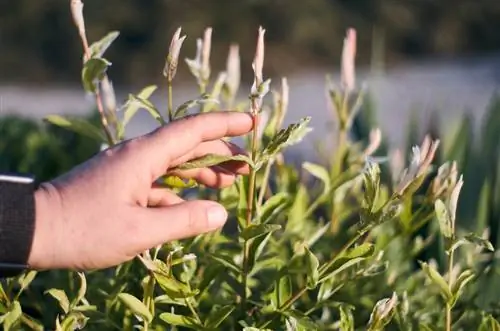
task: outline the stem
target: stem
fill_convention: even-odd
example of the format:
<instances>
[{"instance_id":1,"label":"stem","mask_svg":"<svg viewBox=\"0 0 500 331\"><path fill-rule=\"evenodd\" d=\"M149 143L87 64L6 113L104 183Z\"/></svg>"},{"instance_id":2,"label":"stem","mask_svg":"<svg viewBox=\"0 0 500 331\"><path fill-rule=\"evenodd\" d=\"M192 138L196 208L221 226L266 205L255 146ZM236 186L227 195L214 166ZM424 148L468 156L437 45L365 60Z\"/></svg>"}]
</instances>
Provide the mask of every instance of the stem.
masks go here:
<instances>
[{"instance_id":1,"label":"stem","mask_svg":"<svg viewBox=\"0 0 500 331\"><path fill-rule=\"evenodd\" d=\"M95 94L96 96L96 101L98 110L100 114L101 120L101 122L110 146L113 146L115 143L113 136L110 130L109 129L109 124L107 120L106 114L105 114L100 94L99 90L96 90Z\"/></svg>"},{"instance_id":2,"label":"stem","mask_svg":"<svg viewBox=\"0 0 500 331\"><path fill-rule=\"evenodd\" d=\"M189 299L190 298L185 298L185 302L191 312L199 323L202 324L202 322L198 314L191 303Z\"/></svg>"},{"instance_id":3,"label":"stem","mask_svg":"<svg viewBox=\"0 0 500 331\"><path fill-rule=\"evenodd\" d=\"M335 156L333 168L333 178L335 178L341 174L343 170L343 161L345 154L346 150L347 138L347 132L346 128L342 127L339 129L338 138L338 143L337 150L335 154Z\"/></svg>"},{"instance_id":4,"label":"stem","mask_svg":"<svg viewBox=\"0 0 500 331\"><path fill-rule=\"evenodd\" d=\"M155 283L155 279L151 272L146 289L146 292L144 298L144 302L145 304L148 309L152 314L154 317L154 302L153 295ZM143 327L143 331L147 331L149 328L149 323L145 318L144 320Z\"/></svg>"},{"instance_id":5,"label":"stem","mask_svg":"<svg viewBox=\"0 0 500 331\"><path fill-rule=\"evenodd\" d=\"M452 323L452 307L451 305L448 301L446 304L446 331L451 331ZM448 261L448 281L449 285L447 286L451 286L452 278L451 280L453 268L454 254L454 253L453 249L450 253ZM455 223L453 219L451 226L453 235L455 232Z\"/></svg>"},{"instance_id":6,"label":"stem","mask_svg":"<svg viewBox=\"0 0 500 331\"><path fill-rule=\"evenodd\" d=\"M362 235L362 233L357 233L349 242L345 244L337 254L328 262L322 266L319 270L319 278L321 279L323 275L333 264L341 254L342 254L359 239ZM300 298L303 294L307 292L307 288L308 287L304 286L296 293L278 308L277 310L280 311L287 309ZM275 317L273 317L258 328L262 329L269 325L273 321Z\"/></svg>"},{"instance_id":7,"label":"stem","mask_svg":"<svg viewBox=\"0 0 500 331\"><path fill-rule=\"evenodd\" d=\"M168 114L169 122L173 121L174 114L173 113L173 96L172 85L172 81L169 80L167 84L168 86Z\"/></svg>"},{"instance_id":8,"label":"stem","mask_svg":"<svg viewBox=\"0 0 500 331\"><path fill-rule=\"evenodd\" d=\"M250 171L249 184L247 202L246 227L250 226L252 221L255 189L256 175L256 169L252 167ZM251 157L253 162L255 162L257 158L257 134L258 108L256 100L252 98L252 104L253 126L251 144ZM243 288L242 309L245 310L246 300L246 292L248 281L249 266L248 263L250 243L248 240L245 240L244 245L243 270Z\"/></svg>"},{"instance_id":9,"label":"stem","mask_svg":"<svg viewBox=\"0 0 500 331\"><path fill-rule=\"evenodd\" d=\"M109 145L112 146L115 144L114 138L109 129L109 125L104 109L102 101L98 87L95 93L97 107L100 114L101 120L102 125L108 140ZM87 39L85 34L82 30L80 33L80 38L81 38L85 56L87 62L90 59L91 55Z\"/></svg>"},{"instance_id":10,"label":"stem","mask_svg":"<svg viewBox=\"0 0 500 331\"><path fill-rule=\"evenodd\" d=\"M258 198L257 205L258 206L260 207L262 205L268 186L267 182L268 182L273 162L271 159L267 164L265 170L263 177L263 181Z\"/></svg>"},{"instance_id":11,"label":"stem","mask_svg":"<svg viewBox=\"0 0 500 331\"><path fill-rule=\"evenodd\" d=\"M451 303L446 303L446 331L451 331L452 321L452 314L451 316L452 308L450 304ZM453 252L450 252L449 263L448 270L449 282L451 282L451 277L453 266Z\"/></svg>"}]
</instances>

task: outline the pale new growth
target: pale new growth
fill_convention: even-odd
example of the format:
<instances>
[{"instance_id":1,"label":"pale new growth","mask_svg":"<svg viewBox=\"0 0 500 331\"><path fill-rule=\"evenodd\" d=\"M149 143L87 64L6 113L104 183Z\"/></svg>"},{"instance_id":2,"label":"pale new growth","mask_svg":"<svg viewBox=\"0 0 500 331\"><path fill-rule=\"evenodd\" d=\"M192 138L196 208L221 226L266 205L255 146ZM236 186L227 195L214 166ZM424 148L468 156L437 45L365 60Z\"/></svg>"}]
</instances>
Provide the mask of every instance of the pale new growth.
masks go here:
<instances>
[{"instance_id":1,"label":"pale new growth","mask_svg":"<svg viewBox=\"0 0 500 331\"><path fill-rule=\"evenodd\" d=\"M107 76L106 75L102 81L102 86L101 84L102 90L103 100L105 107L108 111L114 111L116 108L116 98L114 90L113 85Z\"/></svg>"},{"instance_id":2,"label":"pale new growth","mask_svg":"<svg viewBox=\"0 0 500 331\"><path fill-rule=\"evenodd\" d=\"M232 44L229 49L226 67L227 78L226 79L226 85L229 90L231 95L235 95L237 93L241 79L241 73L239 47L237 44Z\"/></svg>"},{"instance_id":3,"label":"pale new growth","mask_svg":"<svg viewBox=\"0 0 500 331\"><path fill-rule=\"evenodd\" d=\"M81 36L85 34L85 26L83 14L83 6L84 6L81 0L71 0L71 11L74 22Z\"/></svg>"},{"instance_id":4,"label":"pale new growth","mask_svg":"<svg viewBox=\"0 0 500 331\"><path fill-rule=\"evenodd\" d=\"M341 80L342 86L347 92L351 92L355 87L355 68L356 46L356 30L350 27L347 31L346 39L345 37L344 41L342 54L341 73Z\"/></svg>"},{"instance_id":5,"label":"pale new growth","mask_svg":"<svg viewBox=\"0 0 500 331\"><path fill-rule=\"evenodd\" d=\"M282 78L281 91L281 113L282 111L281 117L285 116L284 115L284 114L288 108L289 100L289 87L288 82L286 77Z\"/></svg>"},{"instance_id":6,"label":"pale new growth","mask_svg":"<svg viewBox=\"0 0 500 331\"><path fill-rule=\"evenodd\" d=\"M171 61L173 61L177 62L180 54L180 50L184 41L186 37L186 34L182 37L180 37L181 31L181 27L179 27L176 31L171 41L171 43L169 49L169 55L171 59Z\"/></svg>"},{"instance_id":7,"label":"pale new growth","mask_svg":"<svg viewBox=\"0 0 500 331\"><path fill-rule=\"evenodd\" d=\"M205 31L202 45L201 58L201 67L202 79L207 81L210 75L210 57L211 47L212 29L211 27L207 27Z\"/></svg>"},{"instance_id":8,"label":"pale new growth","mask_svg":"<svg viewBox=\"0 0 500 331\"><path fill-rule=\"evenodd\" d=\"M371 156L380 146L382 139L381 129L377 128L376 129L372 129L369 136L369 144L365 150L363 154L366 156Z\"/></svg>"},{"instance_id":9,"label":"pale new growth","mask_svg":"<svg viewBox=\"0 0 500 331\"><path fill-rule=\"evenodd\" d=\"M434 157L440 142L439 140L431 141L430 137L426 136L423 143L420 147L416 146L412 147L412 157L409 168L404 171L403 177L399 185L398 184L397 192L402 193L410 184L414 180L419 177L423 175L427 172L432 161Z\"/></svg>"},{"instance_id":10,"label":"pale new growth","mask_svg":"<svg viewBox=\"0 0 500 331\"><path fill-rule=\"evenodd\" d=\"M175 76L177 71L178 61L179 56L181 48L186 37L186 35L180 37L181 31L181 27L179 27L174 34L169 47L169 53L167 57L167 63L164 70L164 74L170 82Z\"/></svg>"},{"instance_id":11,"label":"pale new growth","mask_svg":"<svg viewBox=\"0 0 500 331\"><path fill-rule=\"evenodd\" d=\"M259 27L257 44L256 51L253 63L252 62L252 67L254 71L255 79L255 88L258 89L260 85L263 81L263 75L264 53L264 36L266 30L261 27Z\"/></svg>"},{"instance_id":12,"label":"pale new growth","mask_svg":"<svg viewBox=\"0 0 500 331\"><path fill-rule=\"evenodd\" d=\"M449 209L450 215L452 222L452 224L454 224L456 217L456 211L460 192L463 185L463 176L460 176L459 180L458 181L453 189L451 194L450 196Z\"/></svg>"}]
</instances>

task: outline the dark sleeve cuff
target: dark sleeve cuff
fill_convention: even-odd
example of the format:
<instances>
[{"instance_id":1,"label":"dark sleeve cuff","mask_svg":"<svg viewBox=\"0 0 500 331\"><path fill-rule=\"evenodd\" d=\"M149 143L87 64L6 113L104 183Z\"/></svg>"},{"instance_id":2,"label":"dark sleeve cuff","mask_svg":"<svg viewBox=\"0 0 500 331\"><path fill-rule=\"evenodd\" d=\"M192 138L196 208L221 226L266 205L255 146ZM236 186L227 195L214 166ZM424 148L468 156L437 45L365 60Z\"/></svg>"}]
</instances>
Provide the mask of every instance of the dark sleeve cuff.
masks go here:
<instances>
[{"instance_id":1,"label":"dark sleeve cuff","mask_svg":"<svg viewBox=\"0 0 500 331\"><path fill-rule=\"evenodd\" d=\"M31 249L33 240L35 219L35 205L34 192L35 186L33 178L14 175L10 175L0 174L0 277L9 277L16 276L27 268L27 262Z\"/></svg>"}]
</instances>

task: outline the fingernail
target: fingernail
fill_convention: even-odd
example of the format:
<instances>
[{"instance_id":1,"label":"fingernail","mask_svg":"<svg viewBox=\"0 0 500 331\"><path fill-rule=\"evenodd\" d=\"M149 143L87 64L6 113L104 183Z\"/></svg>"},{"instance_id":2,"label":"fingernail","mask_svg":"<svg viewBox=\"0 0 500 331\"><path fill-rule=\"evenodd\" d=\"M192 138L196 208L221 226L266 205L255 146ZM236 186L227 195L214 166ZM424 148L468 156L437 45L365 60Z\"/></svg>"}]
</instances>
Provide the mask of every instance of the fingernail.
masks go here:
<instances>
[{"instance_id":1,"label":"fingernail","mask_svg":"<svg viewBox=\"0 0 500 331\"><path fill-rule=\"evenodd\" d=\"M221 227L225 222L227 218L227 211L221 206L213 206L208 209L208 225L211 229L215 229Z\"/></svg>"}]
</instances>

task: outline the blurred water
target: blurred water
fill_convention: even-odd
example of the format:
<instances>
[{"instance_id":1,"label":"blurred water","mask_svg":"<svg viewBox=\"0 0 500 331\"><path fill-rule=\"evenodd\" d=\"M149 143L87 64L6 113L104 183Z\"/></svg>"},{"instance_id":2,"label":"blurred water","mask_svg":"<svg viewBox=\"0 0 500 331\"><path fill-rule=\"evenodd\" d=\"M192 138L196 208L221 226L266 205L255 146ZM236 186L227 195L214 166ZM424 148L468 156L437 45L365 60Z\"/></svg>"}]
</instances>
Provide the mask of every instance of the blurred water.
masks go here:
<instances>
[{"instance_id":1,"label":"blurred water","mask_svg":"<svg viewBox=\"0 0 500 331\"><path fill-rule=\"evenodd\" d=\"M473 113L477 124L500 83L500 56L492 56L451 61L430 61L410 64L392 69L384 73L376 75L361 71L358 74L358 84L366 83L373 95L381 128L389 134L388 138L391 145L396 146L401 145L405 136L405 130L411 111L417 110L421 122L427 122L431 112L438 109L444 124L451 124L462 113L467 110ZM14 112L38 118L51 114L84 114L93 106L93 100L84 94L79 86L69 87L44 86L35 89L18 86L0 85L0 109L3 113ZM288 77L290 88L290 108L286 122L290 123L304 116L312 116L312 126L316 129L302 144L294 149L307 157L313 157L312 142L319 140L329 140L330 127L327 125L333 118L327 102L325 87L325 75L329 70L309 70L302 73ZM128 136L135 136L153 129L157 125L145 111L141 111L133 120L128 128ZM197 96L195 85L175 87L176 104ZM160 88L151 99L162 109L166 109L166 98ZM117 91L119 100L124 100L127 94L134 91ZM273 88L279 88L279 76L273 82ZM243 93L249 90L250 86L242 86ZM328 72L336 74L333 69Z\"/></svg>"}]
</instances>

